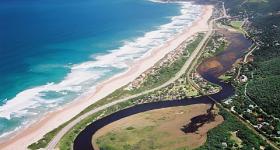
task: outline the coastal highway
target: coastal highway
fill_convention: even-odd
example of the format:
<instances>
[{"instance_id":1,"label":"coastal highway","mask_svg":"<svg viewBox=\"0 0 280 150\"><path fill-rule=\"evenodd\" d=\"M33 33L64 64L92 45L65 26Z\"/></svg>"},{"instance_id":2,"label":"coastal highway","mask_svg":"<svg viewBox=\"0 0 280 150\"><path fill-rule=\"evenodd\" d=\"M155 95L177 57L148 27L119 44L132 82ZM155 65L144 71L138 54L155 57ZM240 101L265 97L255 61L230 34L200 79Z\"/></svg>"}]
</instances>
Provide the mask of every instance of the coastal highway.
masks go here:
<instances>
[{"instance_id":1,"label":"coastal highway","mask_svg":"<svg viewBox=\"0 0 280 150\"><path fill-rule=\"evenodd\" d=\"M175 76L168 81L161 85L155 88L142 92L141 93L126 97L127 98L120 99L107 104L92 110L80 116L69 123L57 133L47 146L46 149L51 150L55 149L56 146L62 137L77 124L82 120L88 117L93 114L106 109L112 106L125 101L138 97L142 95L149 94L147 93L153 92L167 86L175 81L186 72L186 70L190 67L192 63L198 56L201 50L203 50L203 48L205 44L208 40L211 35L212 35L213 29L213 24L214 20L210 20L208 24L208 30L204 37L197 47L192 53L179 72L177 72Z\"/></svg>"},{"instance_id":2,"label":"coastal highway","mask_svg":"<svg viewBox=\"0 0 280 150\"><path fill-rule=\"evenodd\" d=\"M175 76L165 83L160 86L153 89L149 90L143 92L123 99L117 100L97 108L82 115L74 120L68 124L61 130L59 131L46 148L47 149L54 149L61 138L78 123L82 120L97 112L105 109L114 105L128 100L154 91L162 88L168 85L176 80L183 74L184 74L187 69L189 69L196 59L200 54L200 53L203 49L209 38L212 35L213 31L213 25L215 21L220 19L222 18L226 18L230 17L225 14L224 12L224 16L222 17L211 20L208 25L208 31L203 39L197 47L193 52L184 65L181 69ZM278 149L275 145L266 138L260 134L253 128L244 121L237 116L238 119L256 134L259 135L265 140L272 146L277 149ZM214 98L212 100L216 102ZM226 110L230 112L230 111L226 109ZM225 10L223 11L226 12Z\"/></svg>"}]
</instances>

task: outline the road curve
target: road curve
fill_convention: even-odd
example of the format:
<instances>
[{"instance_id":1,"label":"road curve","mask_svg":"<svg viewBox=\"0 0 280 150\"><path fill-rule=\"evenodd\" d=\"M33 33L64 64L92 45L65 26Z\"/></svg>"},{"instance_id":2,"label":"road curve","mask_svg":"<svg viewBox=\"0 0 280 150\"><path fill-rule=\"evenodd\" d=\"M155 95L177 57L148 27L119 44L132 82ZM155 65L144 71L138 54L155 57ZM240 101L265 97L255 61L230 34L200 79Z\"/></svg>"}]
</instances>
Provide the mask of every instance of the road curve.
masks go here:
<instances>
[{"instance_id":1,"label":"road curve","mask_svg":"<svg viewBox=\"0 0 280 150\"><path fill-rule=\"evenodd\" d=\"M211 20L208 25L208 30L206 34L195 50L192 53L179 72L177 72L175 76L168 81L161 85L157 87L128 97L114 101L105 105L99 107L86 113L75 119L69 123L63 128L59 131L46 147L47 150L51 150L55 149L56 146L62 137L77 124L82 120L88 117L93 114L108 108L119 103L138 97L142 95L149 94L147 93L153 92L167 86L175 81L181 76L185 73L185 71L189 68L193 61L199 54L206 42L212 33L213 31L213 20Z\"/></svg>"},{"instance_id":2,"label":"road curve","mask_svg":"<svg viewBox=\"0 0 280 150\"><path fill-rule=\"evenodd\" d=\"M95 131L92 130L90 126L94 126L95 129L102 128L98 126L96 127L94 123L101 124L107 124L106 120L110 117L109 122L114 122L110 119L114 119L117 120L126 116L127 116L141 112L154 109L170 107L188 105L202 103L208 103L205 98L209 98L213 102L219 105L219 100L225 99L227 97L232 93L234 93L234 87L229 84L221 82L220 81L219 79L214 79L213 83L220 85L223 89L221 91L215 94L203 96L202 97L194 98L191 100L196 100L194 101L190 101L191 99L186 100L175 100L169 101L153 102L161 105L159 106L153 106L152 103L142 104L134 106L133 107L135 108L128 108L120 111L116 113L110 115L106 117L96 121L88 126L85 130L82 131L83 134L87 134L86 136L91 137ZM224 18L226 18L231 17L226 14L226 11L223 2L223 6L224 16L209 21L209 30L204 38L181 69L176 75L176 76L168 81L164 84L156 88L139 94L140 95L136 94L139 96L145 93L146 94L155 90L159 89L168 85L177 79L188 69L189 69L194 66L191 66L193 62L192 61L198 56L200 51L203 47L213 32L213 25L215 21ZM279 149L275 144L265 137L257 132L253 127L237 115L237 119L251 130L256 134L258 135L270 145L274 148L278 150ZM87 146L91 145L91 140L88 140L86 145L86 141L82 141L82 145L77 145L79 146L75 148L75 144L74 146L74 150L79 149L84 146L85 148L89 148ZM245 55L245 61L247 58L249 54L253 52L255 48L252 48L250 52ZM149 105L149 107L143 109L139 109L139 108L144 106L143 105ZM136 111L132 112L128 111L131 109L135 109L136 107ZM229 109L224 109L230 113L232 113ZM133 98L138 96L136 96L134 94ZM80 133L78 136L82 135ZM227 91L228 92L223 92L223 91ZM76 144L76 140L75 138L75 142Z\"/></svg>"}]
</instances>

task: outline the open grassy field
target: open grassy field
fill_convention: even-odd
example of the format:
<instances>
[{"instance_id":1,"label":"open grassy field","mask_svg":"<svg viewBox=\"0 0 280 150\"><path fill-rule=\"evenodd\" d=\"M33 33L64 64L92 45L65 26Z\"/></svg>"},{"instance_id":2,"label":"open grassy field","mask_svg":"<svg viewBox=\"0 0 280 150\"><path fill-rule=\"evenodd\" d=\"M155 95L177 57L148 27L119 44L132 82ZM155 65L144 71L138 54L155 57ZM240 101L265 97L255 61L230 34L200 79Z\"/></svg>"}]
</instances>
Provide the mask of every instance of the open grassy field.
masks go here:
<instances>
[{"instance_id":1,"label":"open grassy field","mask_svg":"<svg viewBox=\"0 0 280 150\"><path fill-rule=\"evenodd\" d=\"M240 29L242 27L243 21L231 21L230 24L233 28Z\"/></svg>"},{"instance_id":2,"label":"open grassy field","mask_svg":"<svg viewBox=\"0 0 280 150\"><path fill-rule=\"evenodd\" d=\"M157 77L156 83L151 81L153 79L151 78L147 79L144 84L141 88L132 91L124 90L127 85L118 89L106 97L93 104L87 108L78 115L72 119L72 120L81 115L93 109L97 108L101 106L109 103L115 100L120 99L124 97L139 93L149 89L153 88L162 84L172 78L181 68L184 64L185 62L188 58L188 53L192 53L192 52L197 46L201 41L204 35L203 33L199 33L195 39L191 43L187 45L184 51L182 56L180 57L169 66L165 67L163 67L157 72L159 73L152 75ZM62 141L68 141L66 142L60 142L62 143L60 147L62 147L65 149L70 149L69 143L73 142L73 141L75 137L79 132L82 128L82 126L85 126L90 122L96 118L97 114L93 114L90 118L86 119L86 121L80 123L85 123L82 125L80 124L72 130L76 132L70 132L64 136ZM70 121L63 124L57 128L50 132L46 134L43 138L36 142L32 144L27 148L31 149L36 149L45 148L54 136L56 134L65 126L70 122ZM128 103L130 104L125 103L120 105L115 105L119 108L117 109L106 109L106 115L112 113L111 111L114 110L119 110L123 105L127 106L131 106L132 105L129 101ZM193 87L190 87L189 93L193 95L197 95L197 92L193 90L192 91ZM150 84L145 84L145 83L149 83L150 81Z\"/></svg>"},{"instance_id":3,"label":"open grassy field","mask_svg":"<svg viewBox=\"0 0 280 150\"><path fill-rule=\"evenodd\" d=\"M220 116L216 116L215 121L205 124L194 133L184 133L181 129L182 127L190 122L191 118L195 117L199 115L205 114L207 110L210 106L205 104L201 104L197 105L185 106L155 110L142 113L125 118L106 126L97 132L93 137L93 144L95 149L106 150L136 150L134 149L149 150L155 149L168 150L172 149L175 150L180 150L191 149L196 148L202 145L206 141L207 133L209 130L215 127L223 122L223 118Z\"/></svg>"}]
</instances>

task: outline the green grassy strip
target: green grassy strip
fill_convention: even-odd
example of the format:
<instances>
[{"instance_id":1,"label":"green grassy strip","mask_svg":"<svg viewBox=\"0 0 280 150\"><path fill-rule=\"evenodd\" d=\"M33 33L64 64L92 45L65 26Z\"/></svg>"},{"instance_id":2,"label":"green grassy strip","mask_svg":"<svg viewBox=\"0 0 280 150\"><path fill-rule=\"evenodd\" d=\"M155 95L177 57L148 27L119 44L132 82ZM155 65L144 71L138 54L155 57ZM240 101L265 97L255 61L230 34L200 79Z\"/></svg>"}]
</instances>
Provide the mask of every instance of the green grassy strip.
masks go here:
<instances>
[{"instance_id":1,"label":"green grassy strip","mask_svg":"<svg viewBox=\"0 0 280 150\"><path fill-rule=\"evenodd\" d=\"M243 21L231 21L230 24L233 28L238 29L240 29L242 27Z\"/></svg>"},{"instance_id":2,"label":"green grassy strip","mask_svg":"<svg viewBox=\"0 0 280 150\"><path fill-rule=\"evenodd\" d=\"M203 37L201 33L196 40L188 45L182 57L181 57L173 63L172 62L171 66L160 69L159 74L159 79L157 82L153 82L148 78L145 82L151 82L153 83L148 85L154 85L148 87L144 86L145 88L140 89L142 90L138 90L135 94L158 86L164 83L174 76L182 67L187 59L187 51L191 52L195 49L202 39ZM95 118L89 117L89 118L84 120L76 126L64 136L59 144L59 148L63 150L67 150L71 148L71 144L68 143L72 143L77 135L78 135L79 131L93 120ZM111 107L105 110L104 112L110 112L105 114L106 115L110 114L117 111L129 106L132 106L132 101L127 101L129 102L124 102ZM123 93L125 91L118 91L119 93ZM93 109L86 108L89 109L88 111ZM139 98L134 98L137 99ZM93 117L95 116L94 114Z\"/></svg>"},{"instance_id":3,"label":"green grassy strip","mask_svg":"<svg viewBox=\"0 0 280 150\"><path fill-rule=\"evenodd\" d=\"M42 148L45 148L47 145L56 134L64 127L70 122L76 118L89 111L96 108L114 101L115 100L142 92L156 87L166 82L171 78L181 69L188 57L186 57L188 52L192 53L201 41L205 35L201 32L194 41L187 45L187 46L184 52L183 51L183 56L178 59L169 66L168 67L164 67L159 70L158 74L153 75L153 77L148 77L148 79L144 82L144 86L138 89L129 91L123 89L127 86L125 86L120 88L115 91L109 95L93 104L88 107L72 119L69 121L63 124L57 128L46 134L43 138L36 142L28 146L29 149L34 150ZM154 77L157 77L157 80L154 80ZM149 83L151 84L146 84Z\"/></svg>"},{"instance_id":4,"label":"green grassy strip","mask_svg":"<svg viewBox=\"0 0 280 150\"><path fill-rule=\"evenodd\" d=\"M76 137L87 125L101 117L102 117L106 116L123 109L135 105L134 100L136 99L132 99L132 100L127 101L117 104L106 109L98 112L90 116L83 120L73 127L73 129L66 133L60 141L58 146L60 150L71 150L72 146L73 143Z\"/></svg>"}]
</instances>

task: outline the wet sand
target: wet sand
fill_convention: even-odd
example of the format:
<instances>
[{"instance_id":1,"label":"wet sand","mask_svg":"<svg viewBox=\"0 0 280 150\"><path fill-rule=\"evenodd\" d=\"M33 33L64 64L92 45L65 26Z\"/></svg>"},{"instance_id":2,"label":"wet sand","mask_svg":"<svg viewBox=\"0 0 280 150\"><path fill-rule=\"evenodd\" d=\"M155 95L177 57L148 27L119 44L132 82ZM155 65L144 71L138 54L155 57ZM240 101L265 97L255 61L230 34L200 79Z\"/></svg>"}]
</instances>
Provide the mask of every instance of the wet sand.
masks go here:
<instances>
[{"instance_id":1,"label":"wet sand","mask_svg":"<svg viewBox=\"0 0 280 150\"><path fill-rule=\"evenodd\" d=\"M211 16L213 7L214 6L206 5L205 4L202 15L193 23L191 27L185 29L185 31L169 41L162 46L158 48L151 50L151 53L138 61L131 65L130 69L126 72L110 79L98 85L95 90L90 92L58 110L48 113L44 117L33 124L23 129L14 135L10 136L8 139L2 140L0 145L1 149L13 150L18 149L26 149L28 145L37 141L43 137L43 135L56 128L60 125L69 120L78 114L87 107L111 93L115 90L127 84L132 81L142 73L151 67L168 53L173 50L177 48L180 44L193 36L199 32L204 32L208 31L208 26L207 22Z\"/></svg>"}]
</instances>

